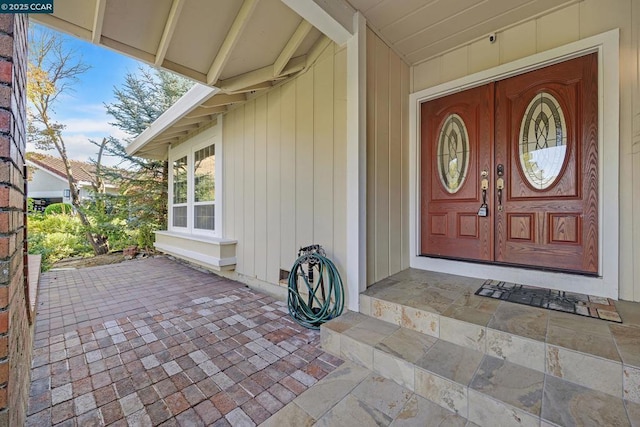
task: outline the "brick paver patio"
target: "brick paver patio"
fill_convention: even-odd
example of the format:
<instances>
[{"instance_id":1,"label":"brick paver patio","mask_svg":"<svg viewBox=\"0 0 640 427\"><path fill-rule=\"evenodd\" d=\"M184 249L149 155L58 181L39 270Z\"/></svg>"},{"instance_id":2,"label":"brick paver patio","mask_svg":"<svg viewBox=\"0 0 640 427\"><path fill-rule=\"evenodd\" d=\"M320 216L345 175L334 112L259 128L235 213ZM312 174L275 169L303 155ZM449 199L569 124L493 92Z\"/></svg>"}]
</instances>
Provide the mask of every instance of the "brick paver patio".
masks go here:
<instances>
[{"instance_id":1,"label":"brick paver patio","mask_svg":"<svg viewBox=\"0 0 640 427\"><path fill-rule=\"evenodd\" d=\"M107 266L48 272L41 277L37 312L28 426L65 425L167 425L197 426L202 425L253 425L261 423L343 362L319 349L319 334L298 325L289 318L285 303L250 289L242 284L185 266L164 256Z\"/></svg>"}]
</instances>

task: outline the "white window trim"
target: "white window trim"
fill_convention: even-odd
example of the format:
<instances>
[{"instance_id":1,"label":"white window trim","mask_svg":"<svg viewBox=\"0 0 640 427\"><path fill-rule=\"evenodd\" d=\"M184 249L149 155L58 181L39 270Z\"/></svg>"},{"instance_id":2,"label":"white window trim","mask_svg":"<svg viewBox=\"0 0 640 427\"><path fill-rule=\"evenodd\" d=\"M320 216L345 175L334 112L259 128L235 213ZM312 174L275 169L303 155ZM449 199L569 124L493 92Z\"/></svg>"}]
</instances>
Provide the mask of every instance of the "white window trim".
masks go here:
<instances>
[{"instance_id":1,"label":"white window trim","mask_svg":"<svg viewBox=\"0 0 640 427\"><path fill-rule=\"evenodd\" d=\"M168 214L167 230L175 232L189 234L197 236L222 238L222 158L221 125L220 120L217 125L195 136L176 147L170 147L169 151ZM210 145L215 145L215 175L214 230L199 229L194 227L195 219L194 220L195 205L209 204L212 202L194 202L194 153L199 150ZM173 181L174 177L173 170L173 162L183 157L187 157L187 202L174 205L173 200ZM187 206L187 227L173 226L173 207Z\"/></svg>"},{"instance_id":2,"label":"white window trim","mask_svg":"<svg viewBox=\"0 0 640 427\"><path fill-rule=\"evenodd\" d=\"M187 152L184 153L180 152L174 155L174 157L169 159L169 190L168 228L174 231L189 232L188 228L189 220L188 196L189 186L189 157ZM174 203L174 162L182 157L186 157L187 171L187 202L183 203ZM173 207L187 207L187 227L173 226Z\"/></svg>"},{"instance_id":3,"label":"white window trim","mask_svg":"<svg viewBox=\"0 0 640 427\"><path fill-rule=\"evenodd\" d=\"M617 299L619 292L619 177L619 30L615 29L484 71L410 94L410 145L409 149L410 161L410 266L414 268L481 278L487 278L607 297ZM420 238L420 188L419 181L420 167L419 163L420 155L420 106L423 102L484 84L490 81L505 78L583 55L592 52L598 52L598 122L599 236L599 277L535 270L535 274L529 269L480 264L419 256Z\"/></svg>"},{"instance_id":4,"label":"white window trim","mask_svg":"<svg viewBox=\"0 0 640 427\"><path fill-rule=\"evenodd\" d=\"M216 137L211 140L208 140L192 145L189 153L190 157L189 169L188 202L190 216L188 223L190 226L192 234L203 235L209 235L219 237L217 220L219 215L217 191L218 187L218 173L219 165L217 152L220 144ZM214 230L211 230L195 228L195 206L212 204L212 202L195 202L195 194L194 190L195 180L194 172L195 156L195 152L214 144L215 166L214 183L216 191L216 196L214 202Z\"/></svg>"}]
</instances>

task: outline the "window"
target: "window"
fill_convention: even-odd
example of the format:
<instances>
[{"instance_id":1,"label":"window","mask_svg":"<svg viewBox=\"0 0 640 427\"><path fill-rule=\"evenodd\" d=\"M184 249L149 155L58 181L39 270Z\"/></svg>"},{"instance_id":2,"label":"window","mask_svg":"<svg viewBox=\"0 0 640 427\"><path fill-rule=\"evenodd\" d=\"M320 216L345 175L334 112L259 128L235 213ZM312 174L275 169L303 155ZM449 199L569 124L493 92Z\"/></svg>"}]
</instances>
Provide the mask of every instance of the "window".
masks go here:
<instances>
[{"instance_id":1,"label":"window","mask_svg":"<svg viewBox=\"0 0 640 427\"><path fill-rule=\"evenodd\" d=\"M211 230L215 230L215 145L210 145L194 152L194 158L193 173L194 179L194 228L198 229Z\"/></svg>"},{"instance_id":2,"label":"window","mask_svg":"<svg viewBox=\"0 0 640 427\"><path fill-rule=\"evenodd\" d=\"M187 217L187 157L185 156L178 159L173 162L173 205L172 210L173 216L172 223L174 227L188 227Z\"/></svg>"},{"instance_id":3,"label":"window","mask_svg":"<svg viewBox=\"0 0 640 427\"><path fill-rule=\"evenodd\" d=\"M201 235L209 235L221 237L221 228L219 198L220 192L215 190L220 188L221 171L219 167L220 163L220 144L216 145L217 127L206 131L170 150L169 157L171 170L169 186L170 193L169 198L169 230Z\"/></svg>"}]
</instances>

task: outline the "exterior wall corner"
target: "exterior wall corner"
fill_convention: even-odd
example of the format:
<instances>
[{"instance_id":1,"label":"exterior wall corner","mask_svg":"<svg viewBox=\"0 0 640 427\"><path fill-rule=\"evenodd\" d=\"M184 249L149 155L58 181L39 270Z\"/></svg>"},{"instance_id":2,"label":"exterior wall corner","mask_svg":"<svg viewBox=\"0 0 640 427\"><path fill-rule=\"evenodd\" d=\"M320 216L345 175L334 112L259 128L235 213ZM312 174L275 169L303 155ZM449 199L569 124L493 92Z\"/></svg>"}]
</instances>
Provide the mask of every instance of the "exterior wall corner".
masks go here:
<instances>
[{"instance_id":1,"label":"exterior wall corner","mask_svg":"<svg viewBox=\"0 0 640 427\"><path fill-rule=\"evenodd\" d=\"M27 281L24 273L25 259L23 242L25 235L25 179L26 113L27 34L28 20L26 15L4 15L0 16L0 89L10 93L10 97L2 97L0 103L0 219L0 306L0 425L25 425L29 391L32 345L34 328Z\"/></svg>"}]
</instances>

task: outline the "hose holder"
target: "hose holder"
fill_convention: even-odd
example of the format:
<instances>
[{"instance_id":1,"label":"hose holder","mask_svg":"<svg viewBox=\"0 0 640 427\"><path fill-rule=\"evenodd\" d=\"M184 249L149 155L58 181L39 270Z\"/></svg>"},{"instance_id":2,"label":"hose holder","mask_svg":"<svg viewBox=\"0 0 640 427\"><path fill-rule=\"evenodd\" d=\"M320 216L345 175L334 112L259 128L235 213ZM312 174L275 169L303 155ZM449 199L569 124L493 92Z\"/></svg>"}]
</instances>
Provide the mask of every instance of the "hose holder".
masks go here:
<instances>
[{"instance_id":1,"label":"hose holder","mask_svg":"<svg viewBox=\"0 0 640 427\"><path fill-rule=\"evenodd\" d=\"M288 307L291 317L299 324L311 329L319 329L320 325L340 315L344 307L344 291L341 278L333 262L327 258L324 249L318 244L300 248L298 252L298 258L291 269L288 279Z\"/></svg>"}]
</instances>

